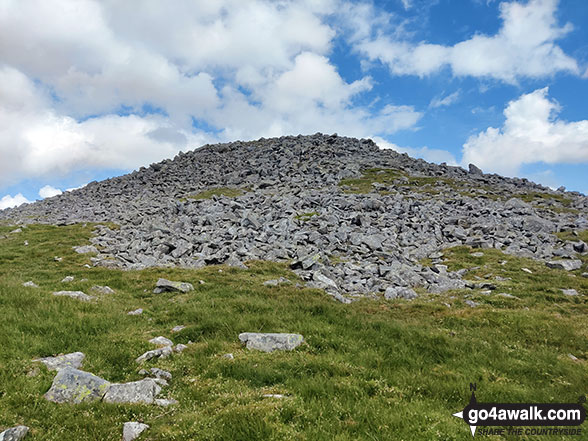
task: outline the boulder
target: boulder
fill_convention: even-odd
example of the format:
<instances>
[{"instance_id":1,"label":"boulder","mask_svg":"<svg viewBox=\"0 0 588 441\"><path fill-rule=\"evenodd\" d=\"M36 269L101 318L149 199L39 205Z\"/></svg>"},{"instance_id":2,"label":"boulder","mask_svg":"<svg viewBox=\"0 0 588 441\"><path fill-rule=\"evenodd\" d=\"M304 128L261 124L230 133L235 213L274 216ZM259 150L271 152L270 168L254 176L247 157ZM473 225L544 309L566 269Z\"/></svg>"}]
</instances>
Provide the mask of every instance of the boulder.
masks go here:
<instances>
[{"instance_id":1,"label":"boulder","mask_svg":"<svg viewBox=\"0 0 588 441\"><path fill-rule=\"evenodd\" d=\"M247 349L254 349L266 352L271 352L275 350L292 350L303 343L304 339L302 335L298 334L278 333L250 333L248 332L239 334L239 339L241 342L246 344Z\"/></svg>"},{"instance_id":2,"label":"boulder","mask_svg":"<svg viewBox=\"0 0 588 441\"><path fill-rule=\"evenodd\" d=\"M154 289L154 293L171 292L181 292L185 293L195 290L192 284L185 282L170 281L166 279L160 278L156 284L156 288Z\"/></svg>"},{"instance_id":3,"label":"boulder","mask_svg":"<svg viewBox=\"0 0 588 441\"><path fill-rule=\"evenodd\" d=\"M92 300L96 298L92 296L90 296L80 291L59 291L57 292L53 292L54 297L55 296L65 296L73 298L78 300L87 302Z\"/></svg>"},{"instance_id":4,"label":"boulder","mask_svg":"<svg viewBox=\"0 0 588 441\"><path fill-rule=\"evenodd\" d=\"M44 397L49 401L57 403L71 403L76 404L84 402L100 401L108 390L110 386L109 382L93 374L76 369L67 367L58 371L49 390Z\"/></svg>"},{"instance_id":5,"label":"boulder","mask_svg":"<svg viewBox=\"0 0 588 441\"><path fill-rule=\"evenodd\" d=\"M411 300L417 298L418 294L411 288L407 287L392 286L385 289L384 296L386 300L398 299L402 299Z\"/></svg>"},{"instance_id":6,"label":"boulder","mask_svg":"<svg viewBox=\"0 0 588 441\"><path fill-rule=\"evenodd\" d=\"M0 433L0 441L19 441L25 438L29 430L28 426L24 426L20 425L22 426L17 426L6 430Z\"/></svg>"},{"instance_id":7,"label":"boulder","mask_svg":"<svg viewBox=\"0 0 588 441\"><path fill-rule=\"evenodd\" d=\"M125 383L117 383L111 384L104 396L102 401L109 403L120 403L143 404L153 404L157 395L161 392L161 387L152 379L149 378L138 381Z\"/></svg>"},{"instance_id":8,"label":"boulder","mask_svg":"<svg viewBox=\"0 0 588 441\"><path fill-rule=\"evenodd\" d=\"M137 422L126 422L123 426L123 441L133 441L139 437L145 430L149 429L149 425Z\"/></svg>"},{"instance_id":9,"label":"boulder","mask_svg":"<svg viewBox=\"0 0 588 441\"><path fill-rule=\"evenodd\" d=\"M567 271L571 271L579 269L582 267L582 260L575 260L571 259L569 260L554 260L546 262L546 264L549 268L566 270Z\"/></svg>"},{"instance_id":10,"label":"boulder","mask_svg":"<svg viewBox=\"0 0 588 441\"><path fill-rule=\"evenodd\" d=\"M82 352L76 352L63 355L52 357L46 357L32 360L35 362L39 362L44 363L48 370L54 371L58 371L62 369L68 368L72 368L77 369L81 367L85 356Z\"/></svg>"}]
</instances>

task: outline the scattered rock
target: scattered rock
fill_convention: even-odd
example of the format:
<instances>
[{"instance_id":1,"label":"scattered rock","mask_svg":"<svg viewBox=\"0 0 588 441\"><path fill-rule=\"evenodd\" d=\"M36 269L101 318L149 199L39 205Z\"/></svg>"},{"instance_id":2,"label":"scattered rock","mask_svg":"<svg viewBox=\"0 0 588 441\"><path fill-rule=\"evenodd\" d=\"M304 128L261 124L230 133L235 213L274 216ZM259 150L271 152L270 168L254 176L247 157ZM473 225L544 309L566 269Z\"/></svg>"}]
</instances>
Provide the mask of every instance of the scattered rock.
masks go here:
<instances>
[{"instance_id":1,"label":"scattered rock","mask_svg":"<svg viewBox=\"0 0 588 441\"><path fill-rule=\"evenodd\" d=\"M161 391L161 387L152 379L149 378L138 381L125 383L117 383L111 384L103 398L104 402L110 403L153 404L157 396Z\"/></svg>"},{"instance_id":2,"label":"scattered rock","mask_svg":"<svg viewBox=\"0 0 588 441\"><path fill-rule=\"evenodd\" d=\"M498 293L497 296L510 299L518 299L519 301L519 297L512 295L508 293Z\"/></svg>"},{"instance_id":3,"label":"scattered rock","mask_svg":"<svg viewBox=\"0 0 588 441\"><path fill-rule=\"evenodd\" d=\"M23 287L38 288L40 287L35 283L32 281L28 281L22 284Z\"/></svg>"},{"instance_id":4,"label":"scattered rock","mask_svg":"<svg viewBox=\"0 0 588 441\"><path fill-rule=\"evenodd\" d=\"M64 259L63 258L56 256L54 257L54 261L59 262L60 262Z\"/></svg>"},{"instance_id":5,"label":"scattered rock","mask_svg":"<svg viewBox=\"0 0 588 441\"><path fill-rule=\"evenodd\" d=\"M53 381L52 385L48 392L45 394L45 398L49 401L57 403L71 403L76 404L84 402L89 402L101 400L110 387L110 383L105 380L90 373L68 367L59 370Z\"/></svg>"},{"instance_id":6,"label":"scattered rock","mask_svg":"<svg viewBox=\"0 0 588 441\"><path fill-rule=\"evenodd\" d=\"M470 256L477 257L483 257L484 255L484 253L482 252L475 252L470 254L472 255Z\"/></svg>"},{"instance_id":7,"label":"scattered rock","mask_svg":"<svg viewBox=\"0 0 588 441\"><path fill-rule=\"evenodd\" d=\"M10 234L17 234L22 232L22 229L21 228L17 228L17 229L11 231Z\"/></svg>"},{"instance_id":8,"label":"scattered rock","mask_svg":"<svg viewBox=\"0 0 588 441\"><path fill-rule=\"evenodd\" d=\"M154 405L155 404L162 407L167 407L173 405L179 404L178 401L172 398L168 399L157 399L154 401Z\"/></svg>"},{"instance_id":9,"label":"scattered rock","mask_svg":"<svg viewBox=\"0 0 588 441\"><path fill-rule=\"evenodd\" d=\"M91 291L101 294L107 295L114 294L115 294L115 291L109 287L108 286L104 286L94 285L91 289Z\"/></svg>"},{"instance_id":10,"label":"scattered rock","mask_svg":"<svg viewBox=\"0 0 588 441\"><path fill-rule=\"evenodd\" d=\"M282 399L287 398L287 396L282 394L263 394L264 399L265 398L269 398Z\"/></svg>"},{"instance_id":11,"label":"scattered rock","mask_svg":"<svg viewBox=\"0 0 588 441\"><path fill-rule=\"evenodd\" d=\"M91 253L98 254L99 252L97 248L95 246L91 245L86 245L82 246L72 247L76 253L81 254L86 254Z\"/></svg>"},{"instance_id":12,"label":"scattered rock","mask_svg":"<svg viewBox=\"0 0 588 441\"><path fill-rule=\"evenodd\" d=\"M61 280L61 283L68 283L74 281L75 277L73 276L67 276Z\"/></svg>"},{"instance_id":13,"label":"scattered rock","mask_svg":"<svg viewBox=\"0 0 588 441\"><path fill-rule=\"evenodd\" d=\"M145 430L149 429L149 425L137 422L125 422L123 428L123 441L133 441L139 437Z\"/></svg>"},{"instance_id":14,"label":"scattered rock","mask_svg":"<svg viewBox=\"0 0 588 441\"><path fill-rule=\"evenodd\" d=\"M143 313L143 309L142 308L138 308L138 309L128 312L127 315L141 315Z\"/></svg>"},{"instance_id":15,"label":"scattered rock","mask_svg":"<svg viewBox=\"0 0 588 441\"><path fill-rule=\"evenodd\" d=\"M151 375L157 378L160 378L168 381L172 379L172 374L169 372L155 367L150 369L150 371Z\"/></svg>"},{"instance_id":16,"label":"scattered rock","mask_svg":"<svg viewBox=\"0 0 588 441\"><path fill-rule=\"evenodd\" d=\"M85 358L85 354L81 352L76 352L63 355L60 355L52 357L46 357L32 360L35 362L41 362L46 366L48 370L53 371L58 371L65 368L72 368L77 369L81 367Z\"/></svg>"},{"instance_id":17,"label":"scattered rock","mask_svg":"<svg viewBox=\"0 0 588 441\"><path fill-rule=\"evenodd\" d=\"M232 353L228 353L223 355L223 358L226 358L232 360L234 359L234 355Z\"/></svg>"},{"instance_id":18,"label":"scattered rock","mask_svg":"<svg viewBox=\"0 0 588 441\"><path fill-rule=\"evenodd\" d=\"M473 308L479 306L479 303L473 301L468 299L467 299L463 302L467 305Z\"/></svg>"},{"instance_id":19,"label":"scattered rock","mask_svg":"<svg viewBox=\"0 0 588 441\"><path fill-rule=\"evenodd\" d=\"M275 350L292 350L303 343L304 339L302 335L298 334L278 333L241 333L238 338L242 343L246 343L247 349L254 349L266 352L271 352Z\"/></svg>"},{"instance_id":20,"label":"scattered rock","mask_svg":"<svg viewBox=\"0 0 588 441\"><path fill-rule=\"evenodd\" d=\"M549 268L566 270L567 271L571 271L576 270L582 267L582 260L553 260L546 263Z\"/></svg>"},{"instance_id":21,"label":"scattered rock","mask_svg":"<svg viewBox=\"0 0 588 441\"><path fill-rule=\"evenodd\" d=\"M525 272L529 274L533 274L533 273L530 269L526 268L521 268L522 271Z\"/></svg>"},{"instance_id":22,"label":"scattered rock","mask_svg":"<svg viewBox=\"0 0 588 441\"><path fill-rule=\"evenodd\" d=\"M156 287L153 292L157 294L164 292L181 292L185 293L195 290L192 284L185 282L170 281L166 279L161 278L156 282Z\"/></svg>"},{"instance_id":23,"label":"scattered rock","mask_svg":"<svg viewBox=\"0 0 588 441\"><path fill-rule=\"evenodd\" d=\"M572 354L570 353L569 352L568 356L571 360L576 362L580 360Z\"/></svg>"},{"instance_id":24,"label":"scattered rock","mask_svg":"<svg viewBox=\"0 0 588 441\"><path fill-rule=\"evenodd\" d=\"M148 342L159 346L172 346L173 344L174 343L170 340L162 336L158 336L158 337L153 338Z\"/></svg>"},{"instance_id":25,"label":"scattered rock","mask_svg":"<svg viewBox=\"0 0 588 441\"><path fill-rule=\"evenodd\" d=\"M176 333L181 331L187 327L183 325L178 325L171 329L172 334L173 333Z\"/></svg>"},{"instance_id":26,"label":"scattered rock","mask_svg":"<svg viewBox=\"0 0 588 441\"><path fill-rule=\"evenodd\" d=\"M166 358L174 352L170 346L166 346L161 348L160 348L146 352L136 359L135 361L140 364L151 359L156 358Z\"/></svg>"},{"instance_id":27,"label":"scattered rock","mask_svg":"<svg viewBox=\"0 0 588 441\"><path fill-rule=\"evenodd\" d=\"M284 284L289 283L291 282L287 279L283 277L278 278L280 279L276 279L268 280L264 282L263 283L264 286L277 286L281 284Z\"/></svg>"},{"instance_id":28,"label":"scattered rock","mask_svg":"<svg viewBox=\"0 0 588 441\"><path fill-rule=\"evenodd\" d=\"M184 350L188 348L188 346L184 344L177 344L173 349L174 352L179 353L183 352Z\"/></svg>"},{"instance_id":29,"label":"scattered rock","mask_svg":"<svg viewBox=\"0 0 588 441\"><path fill-rule=\"evenodd\" d=\"M0 433L0 441L19 441L25 438L29 430L28 426L17 426L6 430Z\"/></svg>"},{"instance_id":30,"label":"scattered rock","mask_svg":"<svg viewBox=\"0 0 588 441\"><path fill-rule=\"evenodd\" d=\"M54 297L55 296L65 296L73 298L78 300L87 302L92 300L96 298L92 296L90 296L80 291L59 291L57 292L53 292Z\"/></svg>"},{"instance_id":31,"label":"scattered rock","mask_svg":"<svg viewBox=\"0 0 588 441\"><path fill-rule=\"evenodd\" d=\"M577 296L578 294L578 292L574 289L561 289L562 293L567 296Z\"/></svg>"},{"instance_id":32,"label":"scattered rock","mask_svg":"<svg viewBox=\"0 0 588 441\"><path fill-rule=\"evenodd\" d=\"M407 287L391 286L385 290L384 296L386 300L398 299L399 298L403 299L410 300L414 299L418 297L417 293L412 289Z\"/></svg>"}]
</instances>

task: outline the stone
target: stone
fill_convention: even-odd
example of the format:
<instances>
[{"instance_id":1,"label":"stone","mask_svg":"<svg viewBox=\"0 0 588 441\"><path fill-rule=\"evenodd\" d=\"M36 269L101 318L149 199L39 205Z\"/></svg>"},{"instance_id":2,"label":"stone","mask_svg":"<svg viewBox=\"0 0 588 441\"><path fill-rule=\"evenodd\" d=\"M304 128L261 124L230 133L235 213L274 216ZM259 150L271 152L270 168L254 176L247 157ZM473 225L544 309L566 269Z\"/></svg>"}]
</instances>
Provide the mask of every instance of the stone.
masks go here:
<instances>
[{"instance_id":1,"label":"stone","mask_svg":"<svg viewBox=\"0 0 588 441\"><path fill-rule=\"evenodd\" d=\"M181 292L185 293L195 290L192 284L185 282L170 281L166 279L161 278L158 279L154 293L171 292Z\"/></svg>"},{"instance_id":2,"label":"stone","mask_svg":"<svg viewBox=\"0 0 588 441\"><path fill-rule=\"evenodd\" d=\"M223 357L224 358L232 360L234 359L234 355L231 353L226 353L228 354L224 354Z\"/></svg>"},{"instance_id":3,"label":"stone","mask_svg":"<svg viewBox=\"0 0 588 441\"><path fill-rule=\"evenodd\" d=\"M22 229L21 228L17 228L17 229L10 231L10 234L17 234L22 232Z\"/></svg>"},{"instance_id":4,"label":"stone","mask_svg":"<svg viewBox=\"0 0 588 441\"><path fill-rule=\"evenodd\" d=\"M75 277L73 276L67 276L60 281L63 283L68 283L74 281Z\"/></svg>"},{"instance_id":5,"label":"stone","mask_svg":"<svg viewBox=\"0 0 588 441\"><path fill-rule=\"evenodd\" d=\"M161 387L152 379L149 378L138 381L125 383L112 383L102 400L107 403L119 403L142 404L153 404L157 396L161 391Z\"/></svg>"},{"instance_id":6,"label":"stone","mask_svg":"<svg viewBox=\"0 0 588 441\"><path fill-rule=\"evenodd\" d=\"M578 294L578 292L574 289L561 289L562 293L567 296L577 296Z\"/></svg>"},{"instance_id":7,"label":"stone","mask_svg":"<svg viewBox=\"0 0 588 441\"><path fill-rule=\"evenodd\" d=\"M64 296L73 298L82 301L87 302L92 300L96 298L92 296L90 296L80 291L59 291L57 292L53 292L54 297L55 296Z\"/></svg>"},{"instance_id":8,"label":"stone","mask_svg":"<svg viewBox=\"0 0 588 441\"><path fill-rule=\"evenodd\" d=\"M299 334L277 333L253 333L247 332L239 334L239 339L241 342L246 344L247 349L254 349L266 352L272 352L275 350L292 350L304 342L303 336Z\"/></svg>"},{"instance_id":9,"label":"stone","mask_svg":"<svg viewBox=\"0 0 588 441\"><path fill-rule=\"evenodd\" d=\"M177 344L173 349L174 352L179 353L183 352L184 350L188 348L188 346L184 344Z\"/></svg>"},{"instance_id":10,"label":"stone","mask_svg":"<svg viewBox=\"0 0 588 441\"><path fill-rule=\"evenodd\" d=\"M464 302L466 305L472 307L470 308L474 308L480 305L479 304L479 303L473 301L468 299L467 298Z\"/></svg>"},{"instance_id":11,"label":"stone","mask_svg":"<svg viewBox=\"0 0 588 441\"><path fill-rule=\"evenodd\" d=\"M95 246L91 245L86 245L82 246L73 247L74 251L79 254L87 254L92 253L96 254L99 252L97 248Z\"/></svg>"},{"instance_id":12,"label":"stone","mask_svg":"<svg viewBox=\"0 0 588 441\"><path fill-rule=\"evenodd\" d=\"M391 286L386 288L384 295L385 300L402 299L411 300L417 298L418 294L412 289L408 287Z\"/></svg>"},{"instance_id":13,"label":"stone","mask_svg":"<svg viewBox=\"0 0 588 441\"><path fill-rule=\"evenodd\" d=\"M32 281L28 281L22 284L23 287L38 288L40 287L35 283Z\"/></svg>"},{"instance_id":14,"label":"stone","mask_svg":"<svg viewBox=\"0 0 588 441\"><path fill-rule=\"evenodd\" d=\"M533 274L533 272L527 268L521 268L522 271L530 274Z\"/></svg>"},{"instance_id":15,"label":"stone","mask_svg":"<svg viewBox=\"0 0 588 441\"><path fill-rule=\"evenodd\" d=\"M484 253L482 252L475 252L470 254L472 255L470 256L477 257L483 257L484 255Z\"/></svg>"},{"instance_id":16,"label":"stone","mask_svg":"<svg viewBox=\"0 0 588 441\"><path fill-rule=\"evenodd\" d=\"M330 288L337 289L337 284L331 279L325 276L319 272L314 272L313 275L313 279L319 287L326 289Z\"/></svg>"},{"instance_id":17,"label":"stone","mask_svg":"<svg viewBox=\"0 0 588 441\"><path fill-rule=\"evenodd\" d=\"M0 441L19 441L25 438L29 430L27 426L20 425L6 430L0 433Z\"/></svg>"},{"instance_id":18,"label":"stone","mask_svg":"<svg viewBox=\"0 0 588 441\"><path fill-rule=\"evenodd\" d=\"M48 370L53 371L58 371L65 368L72 368L77 369L81 367L85 358L85 354L81 352L75 352L67 354L50 357L46 357L32 360L35 362L41 362L46 366Z\"/></svg>"},{"instance_id":19,"label":"stone","mask_svg":"<svg viewBox=\"0 0 588 441\"><path fill-rule=\"evenodd\" d=\"M173 353L172 347L166 346L161 348L160 348L146 352L136 359L135 361L140 364L151 359L156 358L166 358Z\"/></svg>"},{"instance_id":20,"label":"stone","mask_svg":"<svg viewBox=\"0 0 588 441\"><path fill-rule=\"evenodd\" d=\"M508 293L498 293L497 296L510 299L519 299L519 298L515 296Z\"/></svg>"},{"instance_id":21,"label":"stone","mask_svg":"<svg viewBox=\"0 0 588 441\"><path fill-rule=\"evenodd\" d=\"M287 396L282 394L263 394L262 396L265 398L269 398L282 399L287 398Z\"/></svg>"},{"instance_id":22,"label":"stone","mask_svg":"<svg viewBox=\"0 0 588 441\"><path fill-rule=\"evenodd\" d=\"M150 428L149 425L137 422L126 422L123 426L123 441L133 441L139 437L144 431Z\"/></svg>"},{"instance_id":23,"label":"stone","mask_svg":"<svg viewBox=\"0 0 588 441\"><path fill-rule=\"evenodd\" d=\"M150 369L150 374L157 378L161 378L167 380L171 380L173 375L169 372L162 369L156 368L155 367Z\"/></svg>"},{"instance_id":24,"label":"stone","mask_svg":"<svg viewBox=\"0 0 588 441\"><path fill-rule=\"evenodd\" d=\"M478 175L483 175L483 171L475 165L471 163L468 166L470 175L471 174Z\"/></svg>"},{"instance_id":25,"label":"stone","mask_svg":"<svg viewBox=\"0 0 588 441\"><path fill-rule=\"evenodd\" d=\"M97 293L106 295L115 294L115 291L109 287L108 286L104 286L94 285L90 290Z\"/></svg>"},{"instance_id":26,"label":"stone","mask_svg":"<svg viewBox=\"0 0 588 441\"><path fill-rule=\"evenodd\" d=\"M579 269L582 267L582 260L553 260L546 263L549 268L566 270L567 271L571 271Z\"/></svg>"},{"instance_id":27,"label":"stone","mask_svg":"<svg viewBox=\"0 0 588 441\"><path fill-rule=\"evenodd\" d=\"M101 400L108 390L110 386L109 382L101 378L90 373L67 367L63 369L60 369L54 379L51 387L44 397L49 401L57 403L69 403L76 404Z\"/></svg>"},{"instance_id":28,"label":"stone","mask_svg":"<svg viewBox=\"0 0 588 441\"><path fill-rule=\"evenodd\" d=\"M148 342L159 346L172 346L173 344L174 343L170 340L162 336L158 336L158 337L153 338Z\"/></svg>"},{"instance_id":29,"label":"stone","mask_svg":"<svg viewBox=\"0 0 588 441\"><path fill-rule=\"evenodd\" d=\"M274 279L268 280L264 282L263 283L264 286L277 286L281 284L289 283L291 282L287 279L283 277L278 278L280 279Z\"/></svg>"},{"instance_id":30,"label":"stone","mask_svg":"<svg viewBox=\"0 0 588 441\"><path fill-rule=\"evenodd\" d=\"M127 315L141 315L143 313L143 309L142 308L138 308L138 309L131 311L128 312Z\"/></svg>"},{"instance_id":31,"label":"stone","mask_svg":"<svg viewBox=\"0 0 588 441\"><path fill-rule=\"evenodd\" d=\"M171 329L172 334L173 333L176 333L181 331L187 327L183 325L178 325Z\"/></svg>"},{"instance_id":32,"label":"stone","mask_svg":"<svg viewBox=\"0 0 588 441\"><path fill-rule=\"evenodd\" d=\"M173 405L179 404L180 403L176 400L172 398L173 399L156 399L153 403L159 406L166 407Z\"/></svg>"}]
</instances>

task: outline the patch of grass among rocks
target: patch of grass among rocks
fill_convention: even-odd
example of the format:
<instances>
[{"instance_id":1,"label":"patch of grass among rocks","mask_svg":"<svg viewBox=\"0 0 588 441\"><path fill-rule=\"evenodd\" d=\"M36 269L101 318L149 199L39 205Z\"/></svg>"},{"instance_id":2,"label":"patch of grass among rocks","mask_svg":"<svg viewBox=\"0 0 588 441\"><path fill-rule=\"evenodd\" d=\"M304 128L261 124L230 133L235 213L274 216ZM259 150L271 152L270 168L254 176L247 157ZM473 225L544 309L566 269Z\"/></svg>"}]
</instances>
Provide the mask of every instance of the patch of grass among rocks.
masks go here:
<instances>
[{"instance_id":1,"label":"patch of grass among rocks","mask_svg":"<svg viewBox=\"0 0 588 441\"><path fill-rule=\"evenodd\" d=\"M470 249L462 247L446 252L450 269L470 268L467 278L490 280L489 274L511 277L496 289L510 292L522 300L487 301L475 309L464 304L455 292L446 295L457 297L448 308L440 296L424 295L413 301L362 300L347 306L336 302L319 290L296 287L297 277L282 264L250 261L247 270L215 265L196 270L174 268L123 271L83 266L91 262L88 255L77 255L71 247L88 243L93 225L77 225L60 227L32 225L10 235L14 227L0 227L0 265L0 429L24 424L32 428L26 440L120 440L125 421L141 421L152 427L140 437L145 440L363 440L386 439L411 440L468 440L470 428L450 414L462 410L469 400L469 382L477 383L480 402L573 402L588 389L588 327L586 321L586 279L530 261L502 255L499 250L483 250L483 257L472 257ZM55 374L31 359L78 351L87 355L82 368L115 383L140 380L139 368L160 367L174 376L161 395L175 398L180 404L169 407L96 403L74 405L50 403L43 398ZM237 339L240 332L289 332L302 334L306 342L293 351L268 353L246 350ZM178 343L194 342L183 353L137 365L135 358L153 347L147 340L162 335ZM80 290L87 293L93 285L107 285L116 291L87 303L50 294L58 290ZM193 292L152 294L159 277L193 283ZM582 295L572 298L561 295L558 288L575 288ZM264 286L263 281L285 277L294 283ZM40 288L26 288L21 285L32 279ZM130 317L127 312L141 307L144 313ZM74 276L74 282L61 283L63 277ZM177 333L170 330L177 325L187 326ZM524 264L533 274L519 270Z\"/></svg>"}]
</instances>

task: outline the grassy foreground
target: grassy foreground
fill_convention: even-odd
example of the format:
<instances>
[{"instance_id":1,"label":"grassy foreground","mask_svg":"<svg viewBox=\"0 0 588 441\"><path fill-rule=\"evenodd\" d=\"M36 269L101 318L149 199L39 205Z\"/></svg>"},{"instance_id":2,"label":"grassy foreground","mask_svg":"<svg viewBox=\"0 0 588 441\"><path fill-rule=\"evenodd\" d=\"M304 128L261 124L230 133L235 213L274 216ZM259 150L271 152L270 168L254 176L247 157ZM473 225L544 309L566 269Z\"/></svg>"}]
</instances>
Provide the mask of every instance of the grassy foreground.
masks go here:
<instances>
[{"instance_id":1,"label":"grassy foreground","mask_svg":"<svg viewBox=\"0 0 588 441\"><path fill-rule=\"evenodd\" d=\"M469 398L469 382L477 382L479 402L576 402L579 395L588 393L588 330L587 309L588 278L546 268L537 262L505 256L497 250L483 250L484 257L471 257L471 250L462 247L446 252L450 268L475 267L468 276L477 281L502 277L492 295L470 290L423 296L412 302L366 300L349 305L338 304L317 290L296 288L296 276L277 263L251 262L249 271L218 266L198 270L156 269L129 272L85 267L90 257L74 254L72 246L86 244L93 226L29 226L20 233L8 234L13 228L0 227L0 263L0 430L23 423L32 429L26 440L120 440L125 421L143 421L152 427L139 439L143 440L471 440L468 426L450 414L462 410ZM43 400L54 375L31 359L82 350L86 355L83 369L116 383L141 379L134 359L152 347L147 340L161 334L178 343L194 342L184 353L146 364L171 371L173 379L161 395L176 398L180 404L172 407L104 404L59 405ZM246 331L302 333L307 343L291 352L267 354L245 350L238 341L238 333ZM51 296L54 290L88 290L93 285L108 285L117 291L90 303ZM188 294L152 294L157 277L192 282L196 290ZM295 283L266 288L264 280L287 277ZM581 294L575 298L563 295L559 288L575 288ZM473 309L463 302L465 294L480 305ZM21 287L28 279L38 283L39 289ZM126 312L141 307L144 315L128 316ZM76 277L69 285L59 282L68 274ZM176 325L188 326L175 335L169 330ZM516 300L497 296L498 291L515 295ZM286 398L263 398L267 394L286 394ZM493 436L495 440L532 438ZM233 352L234 360L222 357Z\"/></svg>"}]
</instances>

